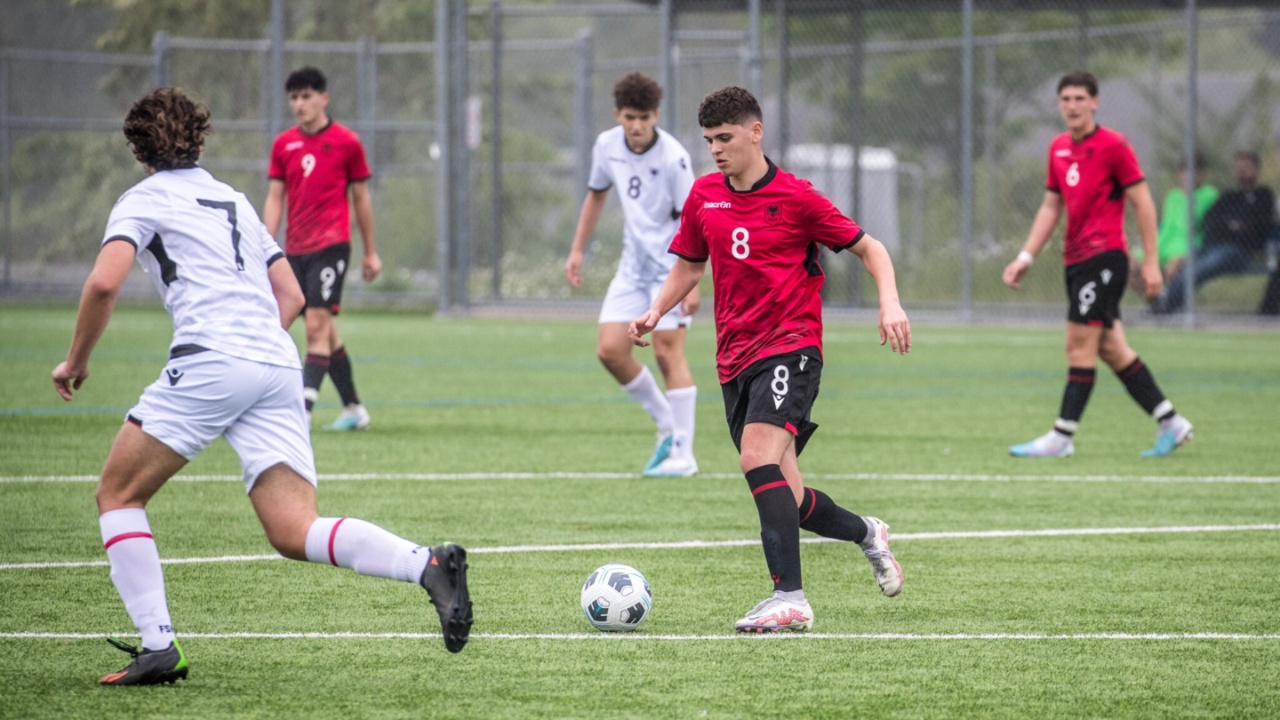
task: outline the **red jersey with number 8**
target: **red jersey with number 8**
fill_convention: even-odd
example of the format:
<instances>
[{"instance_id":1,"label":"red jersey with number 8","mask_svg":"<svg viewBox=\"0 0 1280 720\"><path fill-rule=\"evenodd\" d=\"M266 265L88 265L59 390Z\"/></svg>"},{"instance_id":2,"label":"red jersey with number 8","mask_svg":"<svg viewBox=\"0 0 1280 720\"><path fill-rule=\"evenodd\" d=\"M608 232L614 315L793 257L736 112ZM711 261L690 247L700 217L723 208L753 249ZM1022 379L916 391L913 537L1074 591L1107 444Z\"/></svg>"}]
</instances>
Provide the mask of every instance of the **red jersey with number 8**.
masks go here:
<instances>
[{"instance_id":1,"label":"red jersey with number 8","mask_svg":"<svg viewBox=\"0 0 1280 720\"><path fill-rule=\"evenodd\" d=\"M369 179L371 175L362 146L355 132L335 122L331 122L314 135L305 134L296 126L280 134L273 143L269 174L269 179L285 181L286 188L287 222L285 250L290 255L310 254L335 244L350 242L350 224L348 188L350 183Z\"/></svg>"},{"instance_id":2,"label":"red jersey with number 8","mask_svg":"<svg viewBox=\"0 0 1280 720\"><path fill-rule=\"evenodd\" d=\"M1069 131L1057 136L1050 145L1046 189L1061 195L1067 212L1067 223L1063 255L1065 265L1073 265L1110 250L1128 251L1124 227L1125 189L1144 180L1136 155L1124 135L1098 125L1093 132L1078 141L1074 141Z\"/></svg>"},{"instance_id":3,"label":"red jersey with number 8","mask_svg":"<svg viewBox=\"0 0 1280 720\"><path fill-rule=\"evenodd\" d=\"M839 210L807 181L779 169L770 161L768 173L748 191L735 191L721 172L697 178L685 203L678 232L671 243L670 252L692 262L710 261L713 280L719 381L725 384L758 360L808 347L822 348L822 305L819 293L825 279L818 260L819 244L837 252L855 244L863 235L862 229Z\"/></svg>"}]
</instances>

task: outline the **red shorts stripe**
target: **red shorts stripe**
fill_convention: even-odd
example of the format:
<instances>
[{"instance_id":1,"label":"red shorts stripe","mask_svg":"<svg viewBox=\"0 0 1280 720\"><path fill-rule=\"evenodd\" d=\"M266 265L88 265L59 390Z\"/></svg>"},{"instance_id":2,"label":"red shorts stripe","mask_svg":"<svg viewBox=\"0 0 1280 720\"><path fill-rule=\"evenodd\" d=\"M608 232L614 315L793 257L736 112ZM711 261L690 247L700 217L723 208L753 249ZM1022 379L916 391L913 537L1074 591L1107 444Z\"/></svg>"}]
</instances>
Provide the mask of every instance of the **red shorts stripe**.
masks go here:
<instances>
[{"instance_id":1,"label":"red shorts stripe","mask_svg":"<svg viewBox=\"0 0 1280 720\"><path fill-rule=\"evenodd\" d=\"M788 422L783 426L787 431L794 435L798 434L796 427L792 423Z\"/></svg>"},{"instance_id":2,"label":"red shorts stripe","mask_svg":"<svg viewBox=\"0 0 1280 720\"><path fill-rule=\"evenodd\" d=\"M765 491L776 488L789 486L786 480L779 480L762 485L754 489L752 492L753 497Z\"/></svg>"},{"instance_id":3,"label":"red shorts stripe","mask_svg":"<svg viewBox=\"0 0 1280 720\"><path fill-rule=\"evenodd\" d=\"M124 533L114 536L107 540L104 545L104 550L108 549L117 543L125 540L137 538L144 538L153 539L153 535L148 532L137 531Z\"/></svg>"},{"instance_id":4,"label":"red shorts stripe","mask_svg":"<svg viewBox=\"0 0 1280 720\"><path fill-rule=\"evenodd\" d=\"M335 540L337 531L339 527L346 518L344 517L337 520L331 530L328 545L328 552L330 561L333 566L338 566L334 551Z\"/></svg>"}]
</instances>

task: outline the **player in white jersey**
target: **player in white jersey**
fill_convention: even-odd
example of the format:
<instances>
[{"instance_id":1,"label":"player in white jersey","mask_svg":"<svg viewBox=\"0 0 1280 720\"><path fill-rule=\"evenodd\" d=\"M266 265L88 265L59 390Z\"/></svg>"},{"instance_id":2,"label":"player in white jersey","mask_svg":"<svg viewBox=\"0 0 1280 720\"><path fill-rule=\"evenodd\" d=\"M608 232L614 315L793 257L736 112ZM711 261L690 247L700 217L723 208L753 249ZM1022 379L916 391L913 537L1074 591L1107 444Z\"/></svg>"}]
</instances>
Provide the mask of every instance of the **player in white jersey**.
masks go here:
<instances>
[{"instance_id":1,"label":"player in white jersey","mask_svg":"<svg viewBox=\"0 0 1280 720\"><path fill-rule=\"evenodd\" d=\"M449 542L428 549L360 519L317 516L315 496L316 473L303 401L298 351L286 330L302 309L305 300L289 265L246 197L196 165L209 125L209 112L175 88L159 88L134 103L123 130L137 159L147 168L148 176L123 195L112 210L96 263L84 287L68 357L51 372L55 389L67 401L89 376L88 358L106 327L135 257L150 274L174 322L168 366L131 409L109 452L96 493L100 525L113 581L141 637L141 648L110 640L134 658L126 668L101 678L103 685L152 685L187 677L188 662L177 641L167 605L162 568L144 506L162 485L219 436L224 436L240 457L247 494L273 547L287 558L348 567L362 574L420 583L427 591L440 616L446 648L457 653L467 641L472 615L466 579L465 549Z\"/></svg>"},{"instance_id":2,"label":"player in white jersey","mask_svg":"<svg viewBox=\"0 0 1280 720\"><path fill-rule=\"evenodd\" d=\"M584 250L597 224L610 188L617 186L625 220L623 253L600 312L597 355L609 373L649 413L657 427L657 445L642 474L651 477L688 477L698 473L693 448L697 391L683 351L688 325L701 300L697 288L659 322L654 337L654 353L667 390L663 394L648 367L633 357L627 329L630 320L650 307L676 259L667 250L676 231L683 204L695 179L687 150L671 135L656 126L662 89L654 80L640 73L629 73L614 86L615 112L619 125L600 134L594 146L588 189L564 272L571 286L580 286Z\"/></svg>"}]
</instances>

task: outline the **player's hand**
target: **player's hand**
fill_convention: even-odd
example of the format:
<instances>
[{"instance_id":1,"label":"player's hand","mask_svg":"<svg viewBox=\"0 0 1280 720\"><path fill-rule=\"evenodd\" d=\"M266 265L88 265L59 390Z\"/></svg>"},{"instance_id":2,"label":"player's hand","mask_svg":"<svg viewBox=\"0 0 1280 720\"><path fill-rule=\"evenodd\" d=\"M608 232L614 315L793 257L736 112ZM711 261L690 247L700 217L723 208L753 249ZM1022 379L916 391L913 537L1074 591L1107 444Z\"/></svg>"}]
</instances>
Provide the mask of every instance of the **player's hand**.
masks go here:
<instances>
[{"instance_id":1,"label":"player's hand","mask_svg":"<svg viewBox=\"0 0 1280 720\"><path fill-rule=\"evenodd\" d=\"M55 389L64 400L71 401L73 394L73 390L78 390L89 375L88 368L71 368L67 362L63 360L52 372L52 379Z\"/></svg>"},{"instance_id":2,"label":"player's hand","mask_svg":"<svg viewBox=\"0 0 1280 720\"><path fill-rule=\"evenodd\" d=\"M1016 289L1020 288L1020 282L1030 265L1030 264L1021 259L1015 259L1007 265L1003 272L1002 278L1004 283L1010 287Z\"/></svg>"},{"instance_id":3,"label":"player's hand","mask_svg":"<svg viewBox=\"0 0 1280 720\"><path fill-rule=\"evenodd\" d=\"M635 346L646 347L650 345L649 341L642 339L644 335L652 332L660 320L662 315L651 309L643 315L637 318L630 323L628 329L628 335Z\"/></svg>"},{"instance_id":4,"label":"player's hand","mask_svg":"<svg viewBox=\"0 0 1280 720\"><path fill-rule=\"evenodd\" d=\"M701 305L700 289L695 285L694 287L680 304L682 314L686 316L692 316L700 309Z\"/></svg>"},{"instance_id":5,"label":"player's hand","mask_svg":"<svg viewBox=\"0 0 1280 720\"><path fill-rule=\"evenodd\" d=\"M1157 261L1144 261L1141 266L1141 273L1144 284L1144 296L1149 301L1153 300L1158 297L1163 287L1163 278Z\"/></svg>"},{"instance_id":6,"label":"player's hand","mask_svg":"<svg viewBox=\"0 0 1280 720\"><path fill-rule=\"evenodd\" d=\"M363 259L362 276L365 282L372 282L380 274L382 267L382 263L379 256L376 252L366 252Z\"/></svg>"},{"instance_id":7,"label":"player's hand","mask_svg":"<svg viewBox=\"0 0 1280 720\"><path fill-rule=\"evenodd\" d=\"M575 288L581 286L581 270L583 263L583 252L572 249L565 264L565 275L570 285Z\"/></svg>"},{"instance_id":8,"label":"player's hand","mask_svg":"<svg viewBox=\"0 0 1280 720\"><path fill-rule=\"evenodd\" d=\"M879 318L880 345L884 345L888 342L893 352L903 355L908 353L912 343L911 332L908 318L898 302L894 302L882 303Z\"/></svg>"}]
</instances>

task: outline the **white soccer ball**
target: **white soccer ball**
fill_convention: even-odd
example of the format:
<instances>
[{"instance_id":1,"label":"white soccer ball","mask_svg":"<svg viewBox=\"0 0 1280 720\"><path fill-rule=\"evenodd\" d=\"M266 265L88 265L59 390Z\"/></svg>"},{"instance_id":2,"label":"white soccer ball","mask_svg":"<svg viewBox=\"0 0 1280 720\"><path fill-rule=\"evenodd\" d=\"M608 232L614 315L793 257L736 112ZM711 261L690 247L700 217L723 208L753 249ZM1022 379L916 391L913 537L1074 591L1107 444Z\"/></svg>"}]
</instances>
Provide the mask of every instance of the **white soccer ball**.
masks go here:
<instances>
[{"instance_id":1,"label":"white soccer ball","mask_svg":"<svg viewBox=\"0 0 1280 720\"><path fill-rule=\"evenodd\" d=\"M581 594L581 606L587 619L594 627L603 632L626 632L634 630L647 619L652 603L650 587L646 578L635 568L620 564L608 564L598 568L590 574L583 586Z\"/></svg>"}]
</instances>

